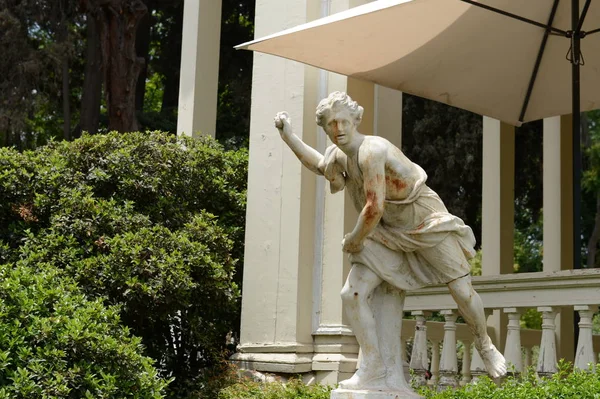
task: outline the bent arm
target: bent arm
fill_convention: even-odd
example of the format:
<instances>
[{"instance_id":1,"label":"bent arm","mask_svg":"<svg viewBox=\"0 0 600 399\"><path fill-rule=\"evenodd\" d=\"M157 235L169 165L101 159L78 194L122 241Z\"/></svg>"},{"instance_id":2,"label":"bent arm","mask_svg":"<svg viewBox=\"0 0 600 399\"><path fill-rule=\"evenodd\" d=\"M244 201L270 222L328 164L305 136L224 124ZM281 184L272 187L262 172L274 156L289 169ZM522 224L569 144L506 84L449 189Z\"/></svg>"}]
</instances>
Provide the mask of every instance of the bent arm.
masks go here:
<instances>
[{"instance_id":1,"label":"bent arm","mask_svg":"<svg viewBox=\"0 0 600 399\"><path fill-rule=\"evenodd\" d=\"M366 199L366 203L358 217L356 225L352 233L358 241L362 242L373 230L380 221L384 213L385 193L385 179L383 163L381 161L381 173L373 171L373 175L365 178L364 182L365 186L364 188ZM371 169L379 169L377 166Z\"/></svg>"},{"instance_id":2,"label":"bent arm","mask_svg":"<svg viewBox=\"0 0 600 399\"><path fill-rule=\"evenodd\" d=\"M367 160L361 163L361 169L363 173L364 190L366 202L358 217L354 230L346 236L344 242L344 251L349 252L357 252L362 249L364 239L370 234L380 221L383 215L384 211L386 193L385 174L385 162L386 156L384 150L377 148L369 148L363 158Z\"/></svg>"}]
</instances>

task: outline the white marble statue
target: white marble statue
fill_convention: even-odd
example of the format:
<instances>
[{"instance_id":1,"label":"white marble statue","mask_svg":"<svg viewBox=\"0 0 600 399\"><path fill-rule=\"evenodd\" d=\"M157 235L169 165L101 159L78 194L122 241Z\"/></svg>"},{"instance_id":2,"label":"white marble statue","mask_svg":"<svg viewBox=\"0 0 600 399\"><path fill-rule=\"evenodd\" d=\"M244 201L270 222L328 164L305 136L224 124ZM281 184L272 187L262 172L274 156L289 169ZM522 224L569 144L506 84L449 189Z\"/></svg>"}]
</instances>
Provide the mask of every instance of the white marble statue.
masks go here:
<instances>
[{"instance_id":1,"label":"white marble statue","mask_svg":"<svg viewBox=\"0 0 600 399\"><path fill-rule=\"evenodd\" d=\"M275 116L275 124L284 140L305 167L329 180L332 193L347 189L359 213L355 228L342 239L342 249L349 254L352 267L341 293L344 309L362 351L361 367L351 378L340 383L342 390L388 391L400 393L401 397L417 397L405 380L400 345L400 330L405 290L416 289L427 285L446 283L460 311L473 332L475 345L492 378L506 374L505 360L492 343L486 331L486 318L481 300L472 287L468 259L473 256L475 240L471 229L459 218L449 213L438 195L426 185L427 176L423 169L408 159L398 148L382 137L361 135L357 130L364 110L344 92L334 92L319 103L316 113L316 120L334 144L327 148L324 155L304 143L293 132L289 115L282 111Z\"/></svg>"}]
</instances>

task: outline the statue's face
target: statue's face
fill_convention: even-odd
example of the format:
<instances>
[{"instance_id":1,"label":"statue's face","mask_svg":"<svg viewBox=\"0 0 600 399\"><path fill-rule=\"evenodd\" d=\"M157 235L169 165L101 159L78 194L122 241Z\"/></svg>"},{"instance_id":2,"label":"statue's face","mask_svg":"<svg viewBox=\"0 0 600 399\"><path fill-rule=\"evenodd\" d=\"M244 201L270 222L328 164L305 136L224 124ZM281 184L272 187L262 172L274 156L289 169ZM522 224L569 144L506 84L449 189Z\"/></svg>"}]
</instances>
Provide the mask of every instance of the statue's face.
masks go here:
<instances>
[{"instance_id":1,"label":"statue's face","mask_svg":"<svg viewBox=\"0 0 600 399\"><path fill-rule=\"evenodd\" d=\"M356 130L356 126L355 121L349 110L344 107L340 109L332 109L328 114L324 130L332 142L337 145L343 145L350 142Z\"/></svg>"}]
</instances>

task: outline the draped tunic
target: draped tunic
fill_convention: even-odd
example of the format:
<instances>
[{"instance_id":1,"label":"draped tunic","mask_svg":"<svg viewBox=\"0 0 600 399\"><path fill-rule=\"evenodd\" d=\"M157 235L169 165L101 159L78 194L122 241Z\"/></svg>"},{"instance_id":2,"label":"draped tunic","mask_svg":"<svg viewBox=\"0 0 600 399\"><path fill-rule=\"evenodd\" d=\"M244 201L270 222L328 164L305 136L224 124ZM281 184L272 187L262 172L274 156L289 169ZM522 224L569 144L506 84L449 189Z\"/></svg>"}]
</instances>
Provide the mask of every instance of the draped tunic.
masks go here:
<instances>
[{"instance_id":1,"label":"draped tunic","mask_svg":"<svg viewBox=\"0 0 600 399\"><path fill-rule=\"evenodd\" d=\"M401 200L386 199L384 203L383 215L380 221L364 241L364 248L359 252L349 254L351 264L363 264L385 281L399 289L408 290L420 288L427 285L447 283L470 273L470 266L468 260L475 255L475 238L471 228L464 223L462 219L448 212L440 197L426 185L427 173L417 165L412 163L412 169L417 175L410 187L408 196ZM349 157L333 144L327 150L320 166L330 184L331 192L347 189L357 210L361 212L366 203L363 177L358 162L358 153L353 157Z\"/></svg>"}]
</instances>

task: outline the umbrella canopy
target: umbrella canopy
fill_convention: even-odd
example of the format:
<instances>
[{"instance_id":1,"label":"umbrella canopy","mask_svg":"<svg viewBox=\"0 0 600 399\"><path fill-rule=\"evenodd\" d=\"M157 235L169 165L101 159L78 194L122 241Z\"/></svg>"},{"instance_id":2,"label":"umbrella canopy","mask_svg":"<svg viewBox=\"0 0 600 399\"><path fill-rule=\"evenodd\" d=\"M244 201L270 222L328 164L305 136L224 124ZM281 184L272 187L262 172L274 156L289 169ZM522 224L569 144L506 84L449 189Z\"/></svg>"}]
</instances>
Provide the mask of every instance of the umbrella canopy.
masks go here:
<instances>
[{"instance_id":1,"label":"umbrella canopy","mask_svg":"<svg viewBox=\"0 0 600 399\"><path fill-rule=\"evenodd\" d=\"M485 0L477 1L443 0L379 0L241 45L237 48L272 54L444 103L498 119L515 125L546 117L572 113L572 66L568 59L572 57L572 28L571 1L543 0ZM585 65L581 70L581 111L600 108L600 33L595 34L600 25L600 3L588 1L577 14L586 15L582 27L581 51ZM502 10L504 15L482 7L492 7L495 11Z\"/></svg>"}]
</instances>

